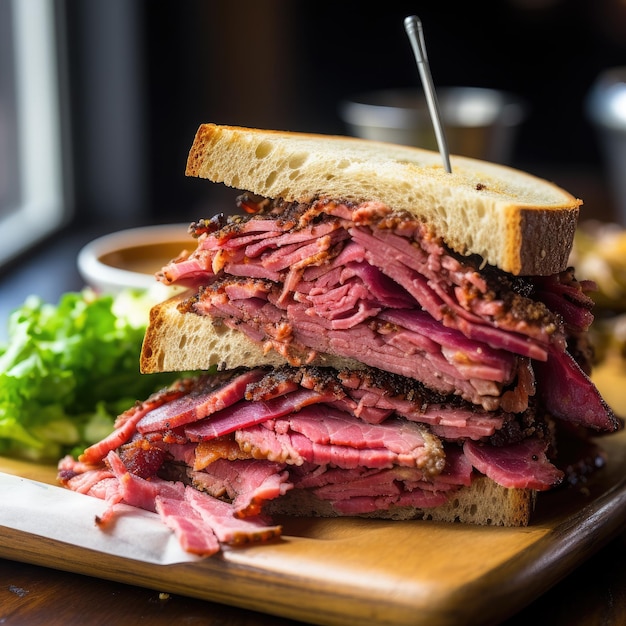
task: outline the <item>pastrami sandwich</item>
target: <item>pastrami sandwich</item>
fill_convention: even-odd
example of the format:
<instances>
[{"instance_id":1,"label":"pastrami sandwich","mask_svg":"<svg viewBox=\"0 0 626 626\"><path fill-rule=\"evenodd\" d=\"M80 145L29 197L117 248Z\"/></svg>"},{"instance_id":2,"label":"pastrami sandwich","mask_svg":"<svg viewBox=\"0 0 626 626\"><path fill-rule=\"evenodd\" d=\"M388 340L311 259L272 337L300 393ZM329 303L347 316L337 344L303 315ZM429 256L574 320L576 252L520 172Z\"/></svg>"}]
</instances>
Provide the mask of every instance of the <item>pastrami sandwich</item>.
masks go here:
<instances>
[{"instance_id":1,"label":"pastrami sandwich","mask_svg":"<svg viewBox=\"0 0 626 626\"><path fill-rule=\"evenodd\" d=\"M397 519L426 519L512 526L529 524L536 492L552 489L567 479L564 461L571 441L587 442L591 435L616 431L621 425L590 380L592 352L586 333L592 321L591 283L578 280L567 264L581 202L551 183L513 169L466 158L452 157L452 173L445 173L435 152L356 139L208 125L199 128L189 155L186 173L239 189L235 216L206 218L189 226L195 248L164 266L157 279L189 289L153 308L141 358L142 372L205 370L207 374L183 380L119 416L115 432L76 461L63 459L58 476L68 487L102 496L101 480L119 484L106 498L157 510L190 550L206 554L225 544L275 536L280 530L266 515L368 516ZM211 548L203 545L207 535L216 537Z\"/></svg>"}]
</instances>

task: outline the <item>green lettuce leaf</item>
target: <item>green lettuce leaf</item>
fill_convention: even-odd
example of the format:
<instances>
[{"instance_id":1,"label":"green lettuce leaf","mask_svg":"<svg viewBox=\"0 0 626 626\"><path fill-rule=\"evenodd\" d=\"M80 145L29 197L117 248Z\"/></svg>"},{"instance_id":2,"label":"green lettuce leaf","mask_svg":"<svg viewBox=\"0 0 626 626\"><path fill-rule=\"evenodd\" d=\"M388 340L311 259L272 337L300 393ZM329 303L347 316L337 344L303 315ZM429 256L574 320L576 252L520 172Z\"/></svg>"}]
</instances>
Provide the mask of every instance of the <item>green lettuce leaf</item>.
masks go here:
<instances>
[{"instance_id":1,"label":"green lettuce leaf","mask_svg":"<svg viewBox=\"0 0 626 626\"><path fill-rule=\"evenodd\" d=\"M112 430L115 417L138 401L173 381L177 374L139 374L139 358L150 306L154 303L146 293L125 291L117 296L101 295L86 291L65 293L56 305L44 302L39 297L31 296L8 318L8 341L0 346L0 454L44 462L54 462L66 454L75 454L106 436Z\"/></svg>"}]
</instances>

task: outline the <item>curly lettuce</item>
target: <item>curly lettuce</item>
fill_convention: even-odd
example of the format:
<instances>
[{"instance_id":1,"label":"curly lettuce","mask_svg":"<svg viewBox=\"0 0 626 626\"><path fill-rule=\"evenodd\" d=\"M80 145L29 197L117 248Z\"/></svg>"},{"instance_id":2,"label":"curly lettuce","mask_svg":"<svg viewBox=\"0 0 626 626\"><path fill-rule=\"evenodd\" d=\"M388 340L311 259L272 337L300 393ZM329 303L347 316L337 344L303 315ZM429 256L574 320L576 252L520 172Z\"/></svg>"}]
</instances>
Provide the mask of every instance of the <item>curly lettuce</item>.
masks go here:
<instances>
[{"instance_id":1,"label":"curly lettuce","mask_svg":"<svg viewBox=\"0 0 626 626\"><path fill-rule=\"evenodd\" d=\"M98 295L89 290L64 294L55 306L36 296L31 296L9 316L6 343L0 345L0 455L17 457L40 462L54 462L66 454L76 455L111 432L115 417L131 406L174 380L175 374L140 374L139 357L151 302L146 294L126 291L116 296Z\"/></svg>"}]
</instances>

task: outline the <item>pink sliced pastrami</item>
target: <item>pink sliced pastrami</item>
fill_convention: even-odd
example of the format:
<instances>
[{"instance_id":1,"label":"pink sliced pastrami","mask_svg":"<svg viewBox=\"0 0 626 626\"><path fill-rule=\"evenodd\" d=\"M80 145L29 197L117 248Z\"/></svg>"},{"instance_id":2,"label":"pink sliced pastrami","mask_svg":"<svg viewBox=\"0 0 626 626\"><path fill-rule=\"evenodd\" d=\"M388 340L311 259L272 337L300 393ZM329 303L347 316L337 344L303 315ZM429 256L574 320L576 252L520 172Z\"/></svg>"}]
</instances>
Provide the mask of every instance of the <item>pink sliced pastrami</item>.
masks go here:
<instances>
[{"instance_id":1,"label":"pink sliced pastrami","mask_svg":"<svg viewBox=\"0 0 626 626\"><path fill-rule=\"evenodd\" d=\"M67 457L59 463L58 479L69 488L105 500L109 506L98 521L102 527L114 519L122 503L158 513L187 551L207 557L227 545L242 545L280 537L281 528L265 517L266 506L300 490L308 490L339 515L359 515L405 507L427 509L445 504L459 488L470 486L477 473L484 474L502 486L543 490L559 484L564 474L546 458L547 443L538 438L525 439L524 430L548 433L546 426L530 411L519 424L515 415L499 411L489 413L461 401L442 398L415 381L377 370L338 370L317 367L285 368L270 370L244 370L180 380L173 390L166 390L140 404L121 418L114 439L107 438L92 463ZM138 428L141 419L155 410L167 419L148 419L145 433Z\"/></svg>"},{"instance_id":2,"label":"pink sliced pastrami","mask_svg":"<svg viewBox=\"0 0 626 626\"><path fill-rule=\"evenodd\" d=\"M251 402L238 404L220 412L213 417L199 421L185 429L185 433L190 441L200 441L213 439L266 421L270 419L274 419L290 413L299 411L307 405L334 400L334 394L324 395L313 390L302 389L264 402Z\"/></svg>"},{"instance_id":3,"label":"pink sliced pastrami","mask_svg":"<svg viewBox=\"0 0 626 626\"><path fill-rule=\"evenodd\" d=\"M155 408L145 413L136 424L137 432L144 433L162 430L172 430L180 426L196 421L232 405L243 398L248 384L256 382L262 378L265 373L261 370L250 370L239 376L233 377L232 373L220 374L208 379L209 384L202 385L197 389L168 403Z\"/></svg>"},{"instance_id":4,"label":"pink sliced pastrami","mask_svg":"<svg viewBox=\"0 0 626 626\"><path fill-rule=\"evenodd\" d=\"M307 354L330 353L422 381L442 395L454 394L489 411L500 407L520 413L527 409L532 390L516 388L529 366L531 380L541 363L565 352L570 333L585 332L592 320L589 283L576 281L571 270L549 277L514 277L451 253L423 224L406 215L399 216L381 203L344 204L322 200L309 206L276 204L268 200L261 203L265 212L232 221L202 222L194 228L199 237L197 250L182 261L174 261L165 267L160 279L168 283L185 283L185 269L178 266L196 258L206 269L205 284L210 286L188 308L190 314L210 315L247 334L251 339L282 353L293 366L304 363ZM568 393L553 395L551 405L558 416L567 414L566 405L556 406ZM570 376L560 383L570 393L577 380ZM536 377L538 389L549 386ZM248 285L238 282L250 280L263 281ZM191 269L194 281L198 278L196 268ZM612 422L611 416L605 416L606 425Z\"/></svg>"},{"instance_id":5,"label":"pink sliced pastrami","mask_svg":"<svg viewBox=\"0 0 626 626\"><path fill-rule=\"evenodd\" d=\"M535 438L529 438L520 443L499 447L485 445L467 440L464 445L465 454L474 467L500 485L510 488L541 490L551 489L562 482L564 474L548 461L546 454L547 443Z\"/></svg>"},{"instance_id":6,"label":"pink sliced pastrami","mask_svg":"<svg viewBox=\"0 0 626 626\"><path fill-rule=\"evenodd\" d=\"M553 352L549 361L545 364L537 365L538 375L541 379L540 394L548 410L561 419L599 431L613 431L619 428L620 424L613 412L603 399L597 388L580 367L568 353Z\"/></svg>"},{"instance_id":7,"label":"pink sliced pastrami","mask_svg":"<svg viewBox=\"0 0 626 626\"><path fill-rule=\"evenodd\" d=\"M229 545L243 545L275 538L281 535L282 529L280 525L268 523L261 517L256 516L243 518L237 517L233 505L198 491L191 487L187 487L184 494L185 500L213 531L220 542Z\"/></svg>"},{"instance_id":8,"label":"pink sliced pastrami","mask_svg":"<svg viewBox=\"0 0 626 626\"><path fill-rule=\"evenodd\" d=\"M291 415L269 421L261 425L240 430L236 434L236 439L242 449L249 451L256 457L264 457L276 462L300 465L306 462L318 465L331 464L338 467L349 469L360 467L384 468L396 465L421 468L426 475L440 473L445 463L445 457L437 438L428 437L423 428L407 421L390 418L381 424L368 424L343 412L326 407L310 407Z\"/></svg>"},{"instance_id":9,"label":"pink sliced pastrami","mask_svg":"<svg viewBox=\"0 0 626 626\"><path fill-rule=\"evenodd\" d=\"M190 474L196 487L216 497L227 496L232 502L237 517L247 517L260 514L263 506L266 502L282 496L293 487L284 465L261 459L248 459L229 461L225 459L218 459L212 463L207 471L195 471Z\"/></svg>"},{"instance_id":10,"label":"pink sliced pastrami","mask_svg":"<svg viewBox=\"0 0 626 626\"><path fill-rule=\"evenodd\" d=\"M211 526L206 524L203 519L189 503L181 499L158 497L156 501L156 511L164 522L175 534L182 548L189 553L204 557L212 556L221 550L221 545Z\"/></svg>"}]
</instances>

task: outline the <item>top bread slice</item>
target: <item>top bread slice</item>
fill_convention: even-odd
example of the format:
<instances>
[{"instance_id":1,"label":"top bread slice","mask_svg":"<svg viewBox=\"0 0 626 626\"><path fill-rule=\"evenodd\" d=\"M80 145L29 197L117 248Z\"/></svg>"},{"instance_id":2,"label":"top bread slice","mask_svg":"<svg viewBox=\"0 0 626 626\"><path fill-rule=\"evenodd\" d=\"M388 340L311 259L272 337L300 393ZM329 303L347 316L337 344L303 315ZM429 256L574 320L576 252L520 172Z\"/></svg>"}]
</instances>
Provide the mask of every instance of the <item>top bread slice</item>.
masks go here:
<instances>
[{"instance_id":1,"label":"top bread slice","mask_svg":"<svg viewBox=\"0 0 626 626\"><path fill-rule=\"evenodd\" d=\"M424 221L454 250L461 254L477 254L487 263L516 275L550 275L566 268L582 201L550 182L509 167L458 156L451 157L452 173L447 173L438 152L354 138L204 124L199 127L187 161L186 175L203 178L264 197L305 203L322 198L355 202L380 201L396 211L406 211Z\"/></svg>"}]
</instances>

